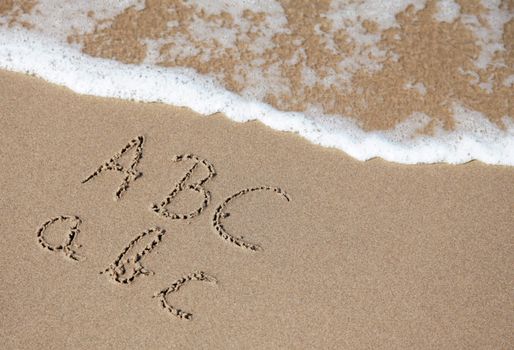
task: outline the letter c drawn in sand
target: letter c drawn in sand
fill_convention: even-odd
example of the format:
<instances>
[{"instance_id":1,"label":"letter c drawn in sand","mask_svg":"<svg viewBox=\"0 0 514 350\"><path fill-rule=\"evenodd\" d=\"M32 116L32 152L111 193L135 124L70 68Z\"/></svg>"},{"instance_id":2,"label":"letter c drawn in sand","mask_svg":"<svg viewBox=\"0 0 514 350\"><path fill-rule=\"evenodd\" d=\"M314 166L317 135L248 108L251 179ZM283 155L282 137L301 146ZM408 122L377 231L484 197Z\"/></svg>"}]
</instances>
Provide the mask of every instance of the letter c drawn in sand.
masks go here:
<instances>
[{"instance_id":1,"label":"letter c drawn in sand","mask_svg":"<svg viewBox=\"0 0 514 350\"><path fill-rule=\"evenodd\" d=\"M77 237L80 231L79 226L81 222L80 218L76 216L59 216L48 219L37 231L38 242L42 247L49 250L53 252L62 252L68 257L73 260L77 261L82 259L82 257L78 255L75 250L81 246L74 243L74 241ZM45 239L44 234L48 227L57 222L69 222L69 230L68 235L66 239L63 243L59 244L51 244Z\"/></svg>"},{"instance_id":2,"label":"letter c drawn in sand","mask_svg":"<svg viewBox=\"0 0 514 350\"><path fill-rule=\"evenodd\" d=\"M220 236L227 241L236 245L242 248L248 249L252 251L258 251L263 249L257 244L251 243L246 241L241 238L236 237L228 233L225 229L221 222L222 218L228 217L228 214L224 212L225 208L231 201L248 193L258 191L271 191L276 193L280 195L285 198L288 202L291 200L289 195L281 189L277 187L261 186L260 187L248 188L242 190L229 197L224 201L216 208L214 216L212 222L214 228Z\"/></svg>"},{"instance_id":3,"label":"letter c drawn in sand","mask_svg":"<svg viewBox=\"0 0 514 350\"><path fill-rule=\"evenodd\" d=\"M168 287L155 294L153 297L159 297L160 299L161 306L173 315L181 319L191 320L193 315L186 311L174 307L166 300L167 296L171 293L176 292L185 284L191 281L196 281L209 282L215 284L218 282L214 277L208 275L202 271L197 271L199 272L194 272L182 277L174 282Z\"/></svg>"}]
</instances>

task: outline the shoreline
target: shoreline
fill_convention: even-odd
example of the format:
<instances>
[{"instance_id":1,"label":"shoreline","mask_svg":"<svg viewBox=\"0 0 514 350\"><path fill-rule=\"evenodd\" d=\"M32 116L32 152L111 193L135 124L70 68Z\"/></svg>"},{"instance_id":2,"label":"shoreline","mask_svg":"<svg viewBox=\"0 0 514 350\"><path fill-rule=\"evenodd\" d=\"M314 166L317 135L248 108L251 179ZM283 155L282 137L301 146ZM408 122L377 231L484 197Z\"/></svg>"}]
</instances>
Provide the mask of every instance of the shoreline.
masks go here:
<instances>
[{"instance_id":1,"label":"shoreline","mask_svg":"<svg viewBox=\"0 0 514 350\"><path fill-rule=\"evenodd\" d=\"M239 122L257 120L278 131L292 132L300 135L312 143L329 148L336 148L358 160L364 161L378 157L391 162L406 164L424 164L439 163L460 164L475 160L490 164L505 165L514 165L514 124L509 114L493 120L457 101L449 102L453 115L451 121L440 122L420 110L412 113L388 128L365 128L359 119L336 115L289 111L276 109L266 102L243 96L226 89L214 78L200 74L188 67L165 67L150 65L134 65L100 57L92 57L51 38L19 29L11 32L0 27L0 44L4 49L0 54L0 69L35 75L53 84L58 84L81 94L143 102L160 103L188 108L205 116L222 113L232 120ZM377 121L382 120L382 115L378 110L374 116ZM31 44L26 46L20 46L19 42ZM453 128L448 129L445 124L452 124ZM370 82L369 88L378 88ZM505 105L506 97L499 105Z\"/></svg>"}]
</instances>

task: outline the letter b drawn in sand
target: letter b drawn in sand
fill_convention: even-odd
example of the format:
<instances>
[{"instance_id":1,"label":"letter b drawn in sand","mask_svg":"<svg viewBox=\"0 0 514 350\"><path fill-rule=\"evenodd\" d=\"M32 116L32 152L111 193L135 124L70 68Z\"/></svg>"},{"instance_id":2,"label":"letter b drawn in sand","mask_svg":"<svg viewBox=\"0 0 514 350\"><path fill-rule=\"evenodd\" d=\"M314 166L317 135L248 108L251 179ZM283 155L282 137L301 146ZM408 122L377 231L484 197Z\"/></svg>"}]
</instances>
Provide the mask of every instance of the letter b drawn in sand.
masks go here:
<instances>
[{"instance_id":1,"label":"letter b drawn in sand","mask_svg":"<svg viewBox=\"0 0 514 350\"><path fill-rule=\"evenodd\" d=\"M161 241L166 232L165 230L155 227L156 228L151 228L141 233L128 244L117 257L105 270L100 272L99 274L108 273L115 282L122 284L131 284L139 275L149 275L154 274L142 265L142 258L153 250ZM143 249L133 254L129 255L129 251L140 241L146 236L150 236L151 235L155 235L151 242L146 245Z\"/></svg>"},{"instance_id":2,"label":"letter b drawn in sand","mask_svg":"<svg viewBox=\"0 0 514 350\"><path fill-rule=\"evenodd\" d=\"M143 174L137 170L137 165L142 157L144 138L143 136L138 136L130 141L128 144L117 153L108 161L103 164L94 172L88 177L81 182L86 183L103 172L106 171L116 171L121 173L125 176L115 193L115 200L120 199L124 192L128 190L130 183L138 179ZM133 157L130 163L126 168L119 163L120 158L124 156L130 149L134 149Z\"/></svg>"},{"instance_id":3,"label":"letter b drawn in sand","mask_svg":"<svg viewBox=\"0 0 514 350\"><path fill-rule=\"evenodd\" d=\"M248 249L252 251L258 251L263 249L259 245L245 241L242 237L236 237L228 233L221 222L221 219L229 216L229 214L224 212L225 209L230 202L246 194L257 191L271 191L276 193L285 198L288 202L291 200L288 194L281 189L276 187L261 186L259 187L247 188L240 191L231 196L226 199L216 208L212 222L214 228L219 235L221 237L225 240L238 246L242 248Z\"/></svg>"},{"instance_id":4,"label":"letter b drawn in sand","mask_svg":"<svg viewBox=\"0 0 514 350\"><path fill-rule=\"evenodd\" d=\"M79 226L81 222L80 218L76 216L59 216L48 219L38 230L37 233L38 243L44 248L49 250L53 252L62 252L66 256L71 259L77 261L82 259L82 257L78 255L75 250L81 247L81 246L74 243L74 241L77 237L80 231ZM46 240L44 235L46 230L53 224L58 222L69 222L69 231L67 237L65 241L59 244L51 244Z\"/></svg>"},{"instance_id":5,"label":"letter b drawn in sand","mask_svg":"<svg viewBox=\"0 0 514 350\"><path fill-rule=\"evenodd\" d=\"M205 159L200 159L198 156L190 154L186 154L184 155L177 155L171 160L174 162L179 162L185 160L193 160L194 164L189 169L186 173L179 181L168 195L162 200L160 204L153 204L151 210L159 215L173 220L180 219L184 220L193 218L201 214L202 211L208 206L210 199L210 193L202 187L205 183L216 175L216 172L213 165ZM203 196L203 200L201 206L196 210L186 214L179 214L170 212L167 207L171 202L180 192L186 190L188 190L199 193ZM196 182L188 184L186 184L199 164L203 165L207 169L208 173L207 175Z\"/></svg>"},{"instance_id":6,"label":"letter b drawn in sand","mask_svg":"<svg viewBox=\"0 0 514 350\"><path fill-rule=\"evenodd\" d=\"M182 277L174 282L168 287L162 290L152 297L159 297L162 308L163 308L173 315L181 319L191 320L193 315L188 312L174 307L168 302L167 297L170 293L176 292L185 284L191 281L196 281L209 282L215 284L217 283L217 280L213 277L206 274L205 272L200 271L198 272L194 272Z\"/></svg>"}]
</instances>

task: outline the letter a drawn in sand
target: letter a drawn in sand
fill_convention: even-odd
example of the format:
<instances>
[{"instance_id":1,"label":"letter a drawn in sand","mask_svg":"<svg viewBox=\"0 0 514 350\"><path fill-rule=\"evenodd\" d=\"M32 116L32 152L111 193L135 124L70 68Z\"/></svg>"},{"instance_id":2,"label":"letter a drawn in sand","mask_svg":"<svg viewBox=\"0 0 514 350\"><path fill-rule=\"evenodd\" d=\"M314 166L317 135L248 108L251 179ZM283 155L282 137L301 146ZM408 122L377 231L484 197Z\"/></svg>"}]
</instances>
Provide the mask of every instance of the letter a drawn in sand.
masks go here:
<instances>
[{"instance_id":1,"label":"letter a drawn in sand","mask_svg":"<svg viewBox=\"0 0 514 350\"><path fill-rule=\"evenodd\" d=\"M142 157L144 138L143 136L138 136L132 140L109 160L103 164L94 172L88 177L81 182L86 183L103 172L106 171L114 171L122 173L124 177L121 183L115 193L115 200L119 200L123 194L127 191L131 183L139 178L143 174L137 170L137 165ZM130 163L126 168L119 163L120 158L124 156L130 149L134 149L133 157Z\"/></svg>"},{"instance_id":2,"label":"letter a drawn in sand","mask_svg":"<svg viewBox=\"0 0 514 350\"><path fill-rule=\"evenodd\" d=\"M213 165L206 160L202 159L195 155L189 154L177 155L171 160L174 162L179 162L185 160L193 160L194 163L160 204L153 204L151 210L159 215L173 220L180 219L184 220L193 218L201 214L202 211L208 206L210 199L210 193L202 187L205 183L216 175L216 172ZM176 197L178 193L185 190L189 190L199 193L203 196L203 200L201 206L196 210L186 214L171 213L166 207L171 203L172 199ZM203 165L207 169L208 174L197 182L186 184L187 180L191 178L193 172L197 169L199 164Z\"/></svg>"},{"instance_id":3,"label":"letter a drawn in sand","mask_svg":"<svg viewBox=\"0 0 514 350\"><path fill-rule=\"evenodd\" d=\"M168 287L162 290L152 297L159 297L162 308L163 308L176 317L180 319L184 319L191 320L193 315L186 311L173 307L167 300L167 296L171 293L176 292L185 284L191 281L200 281L204 282L217 283L217 280L213 277L206 274L205 272L199 271L200 272L195 272L182 277L173 283Z\"/></svg>"},{"instance_id":4,"label":"letter a drawn in sand","mask_svg":"<svg viewBox=\"0 0 514 350\"><path fill-rule=\"evenodd\" d=\"M82 257L78 255L75 250L81 246L74 243L74 241L77 237L80 231L79 226L81 222L80 218L76 216L59 216L48 219L38 230L37 233L38 243L44 248L49 250L53 252L62 252L66 256L71 259L77 261L82 259ZM44 234L48 227L57 222L69 222L69 231L67 237L65 241L59 244L51 244L45 239Z\"/></svg>"},{"instance_id":5,"label":"letter a drawn in sand","mask_svg":"<svg viewBox=\"0 0 514 350\"><path fill-rule=\"evenodd\" d=\"M242 237L236 237L228 233L221 222L221 219L229 216L229 214L224 212L228 204L232 201L246 194L257 191L271 191L276 193L285 198L288 202L291 200L288 194L281 189L276 187L261 186L259 187L247 188L240 191L229 197L224 201L216 208L212 222L213 227L219 235L221 237L225 240L238 246L242 248L248 249L252 251L257 251L262 249L259 245L245 241Z\"/></svg>"}]
</instances>

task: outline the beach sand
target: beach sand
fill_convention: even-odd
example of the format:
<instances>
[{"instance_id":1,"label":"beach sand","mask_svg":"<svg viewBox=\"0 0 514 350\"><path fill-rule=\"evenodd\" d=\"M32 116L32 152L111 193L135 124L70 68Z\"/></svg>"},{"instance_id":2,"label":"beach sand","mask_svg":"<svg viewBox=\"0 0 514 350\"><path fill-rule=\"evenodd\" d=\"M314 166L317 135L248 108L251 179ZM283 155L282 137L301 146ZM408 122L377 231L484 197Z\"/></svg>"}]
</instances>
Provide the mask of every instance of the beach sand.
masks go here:
<instances>
[{"instance_id":1,"label":"beach sand","mask_svg":"<svg viewBox=\"0 0 514 350\"><path fill-rule=\"evenodd\" d=\"M513 349L514 289L513 169L474 162L459 166L439 165L404 166L377 160L358 162L340 151L318 147L295 135L276 132L257 122L234 123L220 115L203 117L183 108L82 96L29 76L1 71L0 76L0 167L0 208L2 224L0 340L4 349L110 349L117 348L260 349L299 348L351 349ZM193 154L213 165L216 175L192 191L190 187L208 175L207 163L200 161L167 207L169 213L188 213L200 208L206 191L211 192L208 204L196 217L175 220L152 211L178 184L196 160L171 161L175 155ZM103 169L86 183L81 182L133 140L117 166L128 169L139 144L138 136L143 138L138 162L118 200L114 196L126 174ZM132 247L129 242L154 227L166 231L158 241L155 231L145 236ZM236 197L219 209L224 200L244 189L268 187ZM127 246L130 250L110 272L99 274L112 264ZM174 292L172 284L184 277L182 287ZM71 250L55 247L71 239ZM241 242L260 246L257 251L243 247ZM215 223L223 224L225 237L216 230ZM50 224L48 219L69 216ZM127 272L122 276L121 265L127 265ZM176 309L186 312L178 318Z\"/></svg>"}]
</instances>

